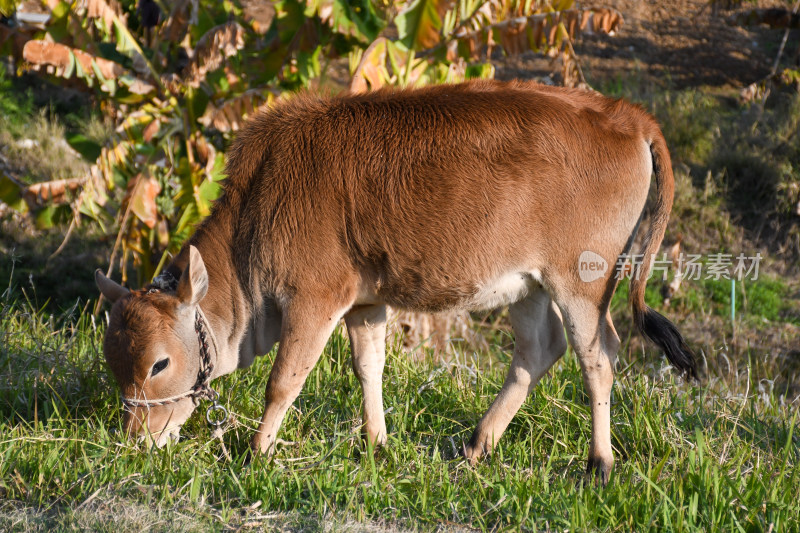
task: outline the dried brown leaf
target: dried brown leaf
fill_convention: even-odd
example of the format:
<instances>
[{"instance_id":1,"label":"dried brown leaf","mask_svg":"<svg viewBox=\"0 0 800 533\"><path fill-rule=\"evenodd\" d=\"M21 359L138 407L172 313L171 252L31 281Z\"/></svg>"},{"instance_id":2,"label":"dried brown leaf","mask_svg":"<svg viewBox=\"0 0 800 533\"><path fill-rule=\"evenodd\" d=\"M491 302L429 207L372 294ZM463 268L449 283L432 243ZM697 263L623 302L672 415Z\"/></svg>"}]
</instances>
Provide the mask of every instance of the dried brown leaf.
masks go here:
<instances>
[{"instance_id":1,"label":"dried brown leaf","mask_svg":"<svg viewBox=\"0 0 800 533\"><path fill-rule=\"evenodd\" d=\"M213 127L222 132L238 131L248 117L257 111L261 106L269 104L273 98L273 94L259 89L252 89L234 98L215 104L209 103L203 115L197 121L207 127Z\"/></svg>"},{"instance_id":2,"label":"dried brown leaf","mask_svg":"<svg viewBox=\"0 0 800 533\"><path fill-rule=\"evenodd\" d=\"M160 32L160 39L175 43L181 42L186 34L190 24L196 24L198 15L198 0L177 0L173 2L173 6L168 19L162 26Z\"/></svg>"},{"instance_id":3,"label":"dried brown leaf","mask_svg":"<svg viewBox=\"0 0 800 533\"><path fill-rule=\"evenodd\" d=\"M579 68L578 63L576 58L569 48L565 48L562 54L562 75L563 85L566 87L578 87L585 84Z\"/></svg>"},{"instance_id":4,"label":"dried brown leaf","mask_svg":"<svg viewBox=\"0 0 800 533\"><path fill-rule=\"evenodd\" d=\"M771 91L770 87L766 80L760 80L762 81L752 83L741 90L739 96L742 103L746 104L758 101L764 101L769 95Z\"/></svg>"},{"instance_id":5,"label":"dried brown leaf","mask_svg":"<svg viewBox=\"0 0 800 533\"><path fill-rule=\"evenodd\" d=\"M155 119L149 123L144 129L142 133L142 137L146 142L150 142L150 141L160 129L160 120Z\"/></svg>"},{"instance_id":6,"label":"dried brown leaf","mask_svg":"<svg viewBox=\"0 0 800 533\"><path fill-rule=\"evenodd\" d=\"M244 47L244 28L236 22L232 21L212 28L197 42L192 59L183 72L184 81L190 86L197 88L205 78L207 73L215 70L221 66L225 58L232 56Z\"/></svg>"},{"instance_id":7,"label":"dried brown leaf","mask_svg":"<svg viewBox=\"0 0 800 533\"><path fill-rule=\"evenodd\" d=\"M113 80L130 73L117 63L106 59L89 54L81 50L56 43L37 40L30 40L25 45L23 51L23 58L36 70L43 68L49 73L59 77L65 77L71 61L70 54L74 55L76 61L80 63L81 68L86 76L95 77L93 62L105 80ZM126 81L125 85L130 92L143 95L149 94L155 90L154 85L139 79L135 78L131 81Z\"/></svg>"},{"instance_id":8,"label":"dried brown leaf","mask_svg":"<svg viewBox=\"0 0 800 533\"><path fill-rule=\"evenodd\" d=\"M497 36L506 53L513 55L528 50L538 51L561 46L562 36L558 26L563 23L563 27L570 39L575 39L583 32L590 34L603 33L613 35L623 25L623 18L618 11L611 9L589 9L585 10L572 9L557 12L536 14L497 21L497 14L482 13L480 17L473 17L472 29L479 23L484 24L471 32L466 24L454 36L469 53L470 58L477 59L486 47L490 49L494 43L493 36Z\"/></svg>"},{"instance_id":9,"label":"dried brown leaf","mask_svg":"<svg viewBox=\"0 0 800 533\"><path fill-rule=\"evenodd\" d=\"M244 19L251 24L253 28L257 33L262 34L266 33L271 25L276 13L274 3L270 0L241 0L244 14Z\"/></svg>"},{"instance_id":10,"label":"dried brown leaf","mask_svg":"<svg viewBox=\"0 0 800 533\"><path fill-rule=\"evenodd\" d=\"M93 56L80 50L71 48L61 44L36 40L26 42L23 52L24 59L35 67L50 66L55 68L54 74L61 77L70 64L70 51L80 63L82 68L87 74L93 72L92 65L93 60L103 76L107 79L114 79L122 75L126 72L122 66L112 61L102 58Z\"/></svg>"},{"instance_id":11,"label":"dried brown leaf","mask_svg":"<svg viewBox=\"0 0 800 533\"><path fill-rule=\"evenodd\" d=\"M57 180L46 182L37 183L29 186L23 191L23 197L30 207L40 207L48 205L60 205L68 202L70 196L75 195L78 190L82 187L87 180L86 177L63 180Z\"/></svg>"},{"instance_id":12,"label":"dried brown leaf","mask_svg":"<svg viewBox=\"0 0 800 533\"><path fill-rule=\"evenodd\" d=\"M595 34L607 34L613 36L619 31L624 22L621 14L617 11L613 9L608 9L596 8L598 9L586 10L581 13L581 22L580 26L581 32L588 35Z\"/></svg>"},{"instance_id":13,"label":"dried brown leaf","mask_svg":"<svg viewBox=\"0 0 800 533\"><path fill-rule=\"evenodd\" d=\"M126 86L130 93L141 95L147 95L155 91L155 86L151 84L140 79L136 79L127 85Z\"/></svg>"},{"instance_id":14,"label":"dried brown leaf","mask_svg":"<svg viewBox=\"0 0 800 533\"><path fill-rule=\"evenodd\" d=\"M212 144L209 143L203 135L198 133L193 136L192 143L194 151L197 156L197 161L205 168L207 172L211 171L214 165L216 155L216 151Z\"/></svg>"},{"instance_id":15,"label":"dried brown leaf","mask_svg":"<svg viewBox=\"0 0 800 533\"><path fill-rule=\"evenodd\" d=\"M528 25L526 19L515 19L505 26L500 33L500 43L504 50L510 55L516 55L521 53L529 48L527 33Z\"/></svg>"},{"instance_id":16,"label":"dried brown leaf","mask_svg":"<svg viewBox=\"0 0 800 533\"><path fill-rule=\"evenodd\" d=\"M161 75L161 81L164 87L166 87L170 92L176 93L180 91L182 84L182 80L177 74L173 73L167 73Z\"/></svg>"},{"instance_id":17,"label":"dried brown leaf","mask_svg":"<svg viewBox=\"0 0 800 533\"><path fill-rule=\"evenodd\" d=\"M157 196L161 191L161 187L157 180L149 176L146 177L140 174L137 177L129 181L126 199L130 204L131 211L149 228L154 228L158 220L158 210L155 200Z\"/></svg>"},{"instance_id":18,"label":"dried brown leaf","mask_svg":"<svg viewBox=\"0 0 800 533\"><path fill-rule=\"evenodd\" d=\"M123 10L120 4L115 0L85 0L86 13L86 17L91 19L98 18L102 19L107 28L112 28L114 20L118 18L123 24L127 25L127 15Z\"/></svg>"}]
</instances>

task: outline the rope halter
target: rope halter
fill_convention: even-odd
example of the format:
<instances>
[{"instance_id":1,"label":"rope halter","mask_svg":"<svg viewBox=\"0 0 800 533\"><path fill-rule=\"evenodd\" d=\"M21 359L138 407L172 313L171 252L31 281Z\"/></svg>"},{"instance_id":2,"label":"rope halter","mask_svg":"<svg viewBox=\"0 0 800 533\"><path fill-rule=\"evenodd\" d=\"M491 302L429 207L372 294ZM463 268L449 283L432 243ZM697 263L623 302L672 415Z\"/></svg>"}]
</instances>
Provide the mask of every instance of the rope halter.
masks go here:
<instances>
[{"instance_id":1,"label":"rope halter","mask_svg":"<svg viewBox=\"0 0 800 533\"><path fill-rule=\"evenodd\" d=\"M215 358L219 358L219 351L216 339L205 315L199 305L196 307L194 328L197 335L200 349L200 365L196 381L192 388L182 393L172 396L156 399L146 399L128 398L121 394L121 401L125 407L144 407L148 408L175 403L185 398L191 398L196 406L202 398L213 402L206 412L206 419L209 425L219 428L228 420L228 410L219 403L219 394L209 385L214 368L209 347L209 341L214 346ZM149 288L148 293L160 292L158 287Z\"/></svg>"}]
</instances>

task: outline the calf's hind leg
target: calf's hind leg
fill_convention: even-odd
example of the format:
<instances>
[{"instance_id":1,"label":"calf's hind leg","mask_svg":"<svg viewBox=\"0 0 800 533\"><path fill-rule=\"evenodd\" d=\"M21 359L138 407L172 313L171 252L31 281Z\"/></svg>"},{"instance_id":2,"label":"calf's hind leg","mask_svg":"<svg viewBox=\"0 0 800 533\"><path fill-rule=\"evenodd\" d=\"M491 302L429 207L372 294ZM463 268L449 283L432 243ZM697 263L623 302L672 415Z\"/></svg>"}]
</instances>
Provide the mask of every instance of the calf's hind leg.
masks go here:
<instances>
[{"instance_id":1,"label":"calf's hind leg","mask_svg":"<svg viewBox=\"0 0 800 533\"><path fill-rule=\"evenodd\" d=\"M265 394L265 407L261 422L252 440L252 447L255 452L269 455L273 452L279 428L288 409L298 396L309 373L318 360L330 335L348 306L325 303L318 299L314 300L296 298L283 313L280 341L278 351L270 372Z\"/></svg>"},{"instance_id":2,"label":"calf's hind leg","mask_svg":"<svg viewBox=\"0 0 800 533\"><path fill-rule=\"evenodd\" d=\"M613 369L620 344L619 338L613 326L607 303L596 305L584 297L576 297L565 300L561 305L570 342L576 353L581 367L584 384L591 404L592 426L587 472L591 474L596 474L602 484L607 483L614 461L611 443L610 426L610 397L613 381Z\"/></svg>"},{"instance_id":3,"label":"calf's hind leg","mask_svg":"<svg viewBox=\"0 0 800 533\"><path fill-rule=\"evenodd\" d=\"M541 378L566 351L567 346L560 314L547 293L539 291L512 305L509 309L512 326L515 334L515 344L514 353L507 377L499 394L479 422L469 442L464 448L464 455L472 464L494 447L530 392L534 388Z\"/></svg>"},{"instance_id":4,"label":"calf's hind leg","mask_svg":"<svg viewBox=\"0 0 800 533\"><path fill-rule=\"evenodd\" d=\"M351 344L354 371L361 385L363 393L363 418L364 424L363 433L368 442L374 445L386 444L387 434L383 408L382 391L382 376L385 363L386 305L355 307L344 316Z\"/></svg>"}]
</instances>

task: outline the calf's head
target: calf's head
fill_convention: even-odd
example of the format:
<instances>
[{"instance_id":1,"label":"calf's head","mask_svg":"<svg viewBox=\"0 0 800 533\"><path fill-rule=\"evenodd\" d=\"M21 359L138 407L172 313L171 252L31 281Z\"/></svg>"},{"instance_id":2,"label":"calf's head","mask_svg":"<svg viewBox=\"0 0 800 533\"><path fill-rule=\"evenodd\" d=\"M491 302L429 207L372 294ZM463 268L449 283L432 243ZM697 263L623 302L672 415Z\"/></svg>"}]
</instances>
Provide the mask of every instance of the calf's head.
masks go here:
<instances>
[{"instance_id":1,"label":"calf's head","mask_svg":"<svg viewBox=\"0 0 800 533\"><path fill-rule=\"evenodd\" d=\"M158 446L163 446L171 438L177 438L181 426L195 409L195 400L188 396L161 404L162 400L181 395L196 386L200 364L200 346L195 328L195 313L208 288L208 276L200 254L193 245L189 251L189 263L175 286L168 288L147 287L142 290L130 291L108 278L99 269L95 274L96 283L102 294L113 304L104 341L105 358L120 388L125 409L124 426L129 435L151 440Z\"/></svg>"}]
</instances>

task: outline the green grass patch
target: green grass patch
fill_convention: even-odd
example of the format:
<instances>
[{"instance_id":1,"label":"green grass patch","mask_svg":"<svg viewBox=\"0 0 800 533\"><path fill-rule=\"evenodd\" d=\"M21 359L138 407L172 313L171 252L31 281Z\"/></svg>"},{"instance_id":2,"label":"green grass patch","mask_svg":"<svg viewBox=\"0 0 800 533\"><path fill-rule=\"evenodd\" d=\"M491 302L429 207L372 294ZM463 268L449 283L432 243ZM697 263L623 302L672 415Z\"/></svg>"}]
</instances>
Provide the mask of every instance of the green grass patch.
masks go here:
<instances>
[{"instance_id":1,"label":"green grass patch","mask_svg":"<svg viewBox=\"0 0 800 533\"><path fill-rule=\"evenodd\" d=\"M765 320L772 322L782 322L794 324L800 324L796 300L790 299L791 291L784 282L778 279L761 276L758 280L735 281L735 315L738 320L759 322ZM731 281L723 279L684 280L680 292L674 299L674 305L679 311L688 314L709 313L726 318L731 316Z\"/></svg>"},{"instance_id":2,"label":"green grass patch","mask_svg":"<svg viewBox=\"0 0 800 533\"><path fill-rule=\"evenodd\" d=\"M501 386L509 354L460 354L453 363L414 362L394 348L389 351L384 381L390 445L374 454L362 449L358 434L361 394L350 367L349 343L337 329L285 421L280 438L288 441L270 462L257 459L246 465L248 443L260 413L272 355L214 383L235 417L222 439L229 458L196 412L184 428L185 439L164 449L152 449L120 439L120 407L116 389L99 352L104 327L76 310L57 317L5 299L0 303L0 497L41 513L61 509L61 518L22 523L47 523L54 529L66 529L64 516L77 516L100 496L128 502L119 509L149 507L162 516L173 508L185 513L194 509L209 526L219 529L255 508L274 517L305 517L321 529L320 517L425 530L456 524L480 529L571 530L796 530L800 511L797 408L768 395L737 397L718 395L705 388L642 372L621 376L613 390L612 439L618 461L609 486L600 489L582 482L590 431L589 411L576 359L570 353L545 377L513 421L494 456L472 468L456 453ZM11 529L13 515L0 509L0 528Z\"/></svg>"},{"instance_id":3,"label":"green grass patch","mask_svg":"<svg viewBox=\"0 0 800 533\"><path fill-rule=\"evenodd\" d=\"M12 80L7 73L4 65L0 64L0 115L3 119L4 124L4 128L20 127L33 112L33 98L31 92L27 91L20 93Z\"/></svg>"},{"instance_id":4,"label":"green grass patch","mask_svg":"<svg viewBox=\"0 0 800 533\"><path fill-rule=\"evenodd\" d=\"M790 287L781 279L761 274L757 280L736 281L734 285L735 297L735 315L737 320L755 322L768 321L800 325L800 309ZM697 279L684 279L677 294L672 299L671 312L679 316L698 316L710 314L725 318L731 317L731 280L708 278L703 274ZM661 290L665 281L651 279L646 286L645 299L647 305L656 309L663 307L664 300ZM623 279L614 295L612 302L612 310L614 314L623 313L628 309L629 281Z\"/></svg>"}]
</instances>

